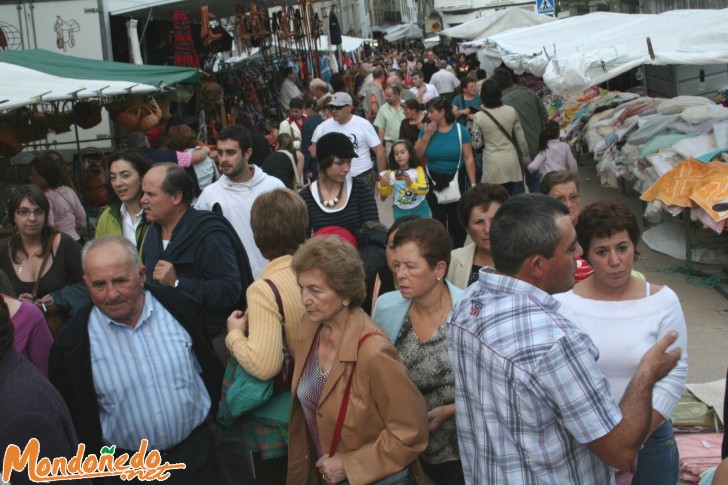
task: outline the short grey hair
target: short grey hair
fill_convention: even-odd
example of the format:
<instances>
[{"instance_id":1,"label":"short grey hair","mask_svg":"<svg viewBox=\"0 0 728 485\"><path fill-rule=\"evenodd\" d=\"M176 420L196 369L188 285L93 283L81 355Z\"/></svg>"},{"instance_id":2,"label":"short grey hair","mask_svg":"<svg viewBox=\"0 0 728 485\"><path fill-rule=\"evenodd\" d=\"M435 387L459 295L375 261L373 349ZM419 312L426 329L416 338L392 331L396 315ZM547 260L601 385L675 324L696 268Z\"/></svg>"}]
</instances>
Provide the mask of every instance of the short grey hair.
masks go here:
<instances>
[{"instance_id":1,"label":"short grey hair","mask_svg":"<svg viewBox=\"0 0 728 485\"><path fill-rule=\"evenodd\" d=\"M560 239L559 231L556 221L557 217L563 215L568 216L569 212L568 208L557 200L542 194L525 194L506 200L496 213L493 219L490 230L491 254L497 271L508 276L513 276L519 271L526 258L538 254L546 258L552 258Z\"/></svg>"},{"instance_id":2,"label":"short grey hair","mask_svg":"<svg viewBox=\"0 0 728 485\"><path fill-rule=\"evenodd\" d=\"M438 61L437 65L439 69L447 69L448 65L447 61L445 60L442 60Z\"/></svg>"},{"instance_id":3,"label":"short grey hair","mask_svg":"<svg viewBox=\"0 0 728 485\"><path fill-rule=\"evenodd\" d=\"M89 253L95 249L99 249L108 245L113 244L121 246L126 253L130 262L134 264L135 267L140 267L141 263L137 248L132 242L121 236L115 235L107 235L92 240L85 244L82 250L82 266L85 274L86 272L86 262Z\"/></svg>"}]
</instances>

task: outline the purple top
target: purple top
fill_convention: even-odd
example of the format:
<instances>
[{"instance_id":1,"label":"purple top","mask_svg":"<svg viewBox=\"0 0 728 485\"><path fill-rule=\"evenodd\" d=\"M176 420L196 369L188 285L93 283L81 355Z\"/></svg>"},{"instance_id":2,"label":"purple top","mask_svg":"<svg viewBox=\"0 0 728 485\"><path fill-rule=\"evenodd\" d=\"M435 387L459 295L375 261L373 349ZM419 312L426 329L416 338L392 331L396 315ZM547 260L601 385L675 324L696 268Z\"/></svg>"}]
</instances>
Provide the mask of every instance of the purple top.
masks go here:
<instances>
[{"instance_id":1,"label":"purple top","mask_svg":"<svg viewBox=\"0 0 728 485\"><path fill-rule=\"evenodd\" d=\"M36 306L29 302L23 300L20 307L12 319L15 331L14 342L14 348L28 359L31 363L35 365L44 376L48 378L48 362L50 349L53 343L53 339L44 317L41 311Z\"/></svg>"}]
</instances>

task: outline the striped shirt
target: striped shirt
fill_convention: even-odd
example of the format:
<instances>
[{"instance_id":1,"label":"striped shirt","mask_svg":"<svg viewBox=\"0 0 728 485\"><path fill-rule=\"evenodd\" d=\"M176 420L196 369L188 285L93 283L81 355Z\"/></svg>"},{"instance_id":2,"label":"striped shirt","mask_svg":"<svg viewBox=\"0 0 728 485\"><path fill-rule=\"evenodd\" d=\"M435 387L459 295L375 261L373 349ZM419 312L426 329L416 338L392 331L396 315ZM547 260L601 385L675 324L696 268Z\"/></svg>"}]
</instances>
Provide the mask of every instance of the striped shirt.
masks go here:
<instances>
[{"instance_id":1,"label":"striped shirt","mask_svg":"<svg viewBox=\"0 0 728 485\"><path fill-rule=\"evenodd\" d=\"M448 348L456 384L456 419L461 458L467 483L569 484L614 484L613 471L585 446L610 432L622 420L621 412L611 397L607 381L597 365L598 352L589 337L558 313L559 303L545 292L523 281L494 273L494 268L485 268L480 271L479 281L467 290L452 311L448 325Z\"/></svg>"},{"instance_id":2,"label":"striped shirt","mask_svg":"<svg viewBox=\"0 0 728 485\"><path fill-rule=\"evenodd\" d=\"M319 198L317 181L299 192L308 207L310 226L307 233L310 234L326 226L338 226L349 230L352 234L357 235L364 222L372 221L379 222L379 215L376 202L371 188L364 180L347 177L346 182L347 199L344 207L332 209L324 207Z\"/></svg>"},{"instance_id":3,"label":"striped shirt","mask_svg":"<svg viewBox=\"0 0 728 485\"><path fill-rule=\"evenodd\" d=\"M186 331L149 292L145 291L144 309L135 328L111 320L95 306L89 315L89 330L93 380L98 401L100 418L104 442L129 450L138 449L141 439L148 438L150 448L165 449L180 443L204 420L210 408L211 401L201 376L201 368L192 348L192 339Z\"/></svg>"}]
</instances>

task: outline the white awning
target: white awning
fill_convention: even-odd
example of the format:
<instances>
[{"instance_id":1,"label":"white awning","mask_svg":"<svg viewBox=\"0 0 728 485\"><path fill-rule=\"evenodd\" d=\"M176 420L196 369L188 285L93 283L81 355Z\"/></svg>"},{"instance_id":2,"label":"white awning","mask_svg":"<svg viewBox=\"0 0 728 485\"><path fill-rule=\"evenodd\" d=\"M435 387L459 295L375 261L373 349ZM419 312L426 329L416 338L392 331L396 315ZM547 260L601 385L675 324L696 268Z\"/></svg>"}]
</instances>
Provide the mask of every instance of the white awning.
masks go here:
<instances>
[{"instance_id":1,"label":"white awning","mask_svg":"<svg viewBox=\"0 0 728 485\"><path fill-rule=\"evenodd\" d=\"M517 73L528 72L542 77L550 89L559 94L578 92L586 88L606 81L643 64L667 65L672 64L702 65L728 63L728 9L714 10L676 10L658 14L625 14L598 12L582 16L571 17L542 25L515 30L491 36L486 39L486 54L499 57ZM647 42L649 36L654 58L650 54Z\"/></svg>"}]
</instances>

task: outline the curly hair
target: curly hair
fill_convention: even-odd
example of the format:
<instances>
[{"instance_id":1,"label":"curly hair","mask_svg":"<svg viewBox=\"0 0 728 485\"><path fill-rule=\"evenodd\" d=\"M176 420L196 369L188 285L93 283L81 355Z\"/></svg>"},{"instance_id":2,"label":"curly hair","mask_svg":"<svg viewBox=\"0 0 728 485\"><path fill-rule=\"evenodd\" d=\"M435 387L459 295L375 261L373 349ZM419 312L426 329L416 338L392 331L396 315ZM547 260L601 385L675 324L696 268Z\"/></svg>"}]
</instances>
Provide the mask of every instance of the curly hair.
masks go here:
<instances>
[{"instance_id":1,"label":"curly hair","mask_svg":"<svg viewBox=\"0 0 728 485\"><path fill-rule=\"evenodd\" d=\"M587 261L591 242L597 238L608 238L621 231L626 231L636 249L640 238L640 230L636 216L626 203L619 201L597 201L586 207L579 215L576 227L577 239L583 250L583 256Z\"/></svg>"},{"instance_id":2,"label":"curly hair","mask_svg":"<svg viewBox=\"0 0 728 485\"><path fill-rule=\"evenodd\" d=\"M366 296L365 274L363 264L358 252L351 244L334 235L322 235L308 240L305 244L301 245L294 255L291 266L295 273L299 274L313 269L317 269L324 273L328 284L342 299L348 299L350 303L349 308L359 307L363 302Z\"/></svg>"}]
</instances>

